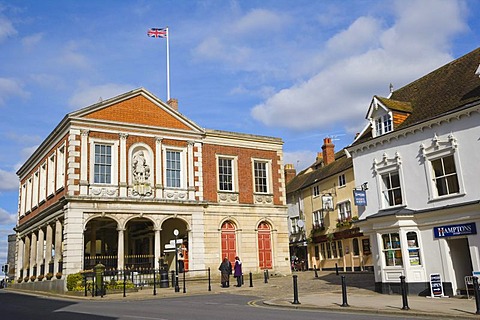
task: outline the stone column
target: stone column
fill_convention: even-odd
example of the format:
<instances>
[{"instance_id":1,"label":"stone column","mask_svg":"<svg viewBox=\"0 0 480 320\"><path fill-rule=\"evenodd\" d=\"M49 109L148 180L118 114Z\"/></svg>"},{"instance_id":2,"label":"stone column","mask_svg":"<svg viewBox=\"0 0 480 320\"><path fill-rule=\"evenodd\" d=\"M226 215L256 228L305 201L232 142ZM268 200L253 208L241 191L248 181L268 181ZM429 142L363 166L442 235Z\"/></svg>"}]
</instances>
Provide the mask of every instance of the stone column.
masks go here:
<instances>
[{"instance_id":1,"label":"stone column","mask_svg":"<svg viewBox=\"0 0 480 320\"><path fill-rule=\"evenodd\" d=\"M37 251L37 275L40 275L41 273L41 265L45 264L44 263L44 232L42 228L41 227L38 231Z\"/></svg>"},{"instance_id":2,"label":"stone column","mask_svg":"<svg viewBox=\"0 0 480 320\"><path fill-rule=\"evenodd\" d=\"M157 229L157 228L153 231L155 231L154 240L154 268L156 269L160 269L159 260L161 256L161 232L160 234L161 229Z\"/></svg>"},{"instance_id":3,"label":"stone column","mask_svg":"<svg viewBox=\"0 0 480 320\"><path fill-rule=\"evenodd\" d=\"M25 241L21 238L17 238L17 251L16 256L17 254L15 273L15 279L18 279L20 276L20 272L24 267L24 252Z\"/></svg>"},{"instance_id":4,"label":"stone column","mask_svg":"<svg viewBox=\"0 0 480 320\"><path fill-rule=\"evenodd\" d=\"M126 142L128 135L129 134L121 133L119 134L120 138L120 149L119 153L120 161L120 179L119 183L120 189L120 197L126 197L127 195L128 188L127 177L127 155Z\"/></svg>"},{"instance_id":5,"label":"stone column","mask_svg":"<svg viewBox=\"0 0 480 320\"><path fill-rule=\"evenodd\" d=\"M193 150L194 142L192 141L188 141L187 154L187 162L188 178L187 183L188 195L188 199L190 200L194 200L194 193L195 189L194 182L194 157Z\"/></svg>"},{"instance_id":6,"label":"stone column","mask_svg":"<svg viewBox=\"0 0 480 320\"><path fill-rule=\"evenodd\" d=\"M63 233L61 220L57 219L56 221L55 230L55 247L54 266L54 270L56 270L62 272L62 270L57 270L58 266L58 264L62 258L62 237Z\"/></svg>"},{"instance_id":7,"label":"stone column","mask_svg":"<svg viewBox=\"0 0 480 320\"><path fill-rule=\"evenodd\" d=\"M37 247L37 235L34 231L31 236L31 240L30 261L30 275L34 275L34 268L36 265Z\"/></svg>"},{"instance_id":8,"label":"stone column","mask_svg":"<svg viewBox=\"0 0 480 320\"><path fill-rule=\"evenodd\" d=\"M88 174L88 140L89 130L82 130L81 133L81 147L80 154L81 152L80 159L80 182L79 180L80 188L80 195L87 195L88 193L88 179L89 181Z\"/></svg>"},{"instance_id":9,"label":"stone column","mask_svg":"<svg viewBox=\"0 0 480 320\"><path fill-rule=\"evenodd\" d=\"M159 199L163 198L163 194L162 173L162 138L156 136L155 162L155 198Z\"/></svg>"},{"instance_id":10,"label":"stone column","mask_svg":"<svg viewBox=\"0 0 480 320\"><path fill-rule=\"evenodd\" d=\"M124 240L124 235L125 229L123 228L119 228L117 229L118 233L118 255L117 268L118 270L122 270L125 269L124 252L124 245L125 247Z\"/></svg>"},{"instance_id":11,"label":"stone column","mask_svg":"<svg viewBox=\"0 0 480 320\"><path fill-rule=\"evenodd\" d=\"M30 261L31 243L31 238L28 234L26 237L25 235L24 259L23 261L24 277L27 275L27 269L31 268L30 267Z\"/></svg>"},{"instance_id":12,"label":"stone column","mask_svg":"<svg viewBox=\"0 0 480 320\"><path fill-rule=\"evenodd\" d=\"M45 258L45 262L46 268L52 260L52 255L53 235L53 229L51 224L47 224L46 229L46 243ZM47 271L46 271L47 273L49 272Z\"/></svg>"}]
</instances>

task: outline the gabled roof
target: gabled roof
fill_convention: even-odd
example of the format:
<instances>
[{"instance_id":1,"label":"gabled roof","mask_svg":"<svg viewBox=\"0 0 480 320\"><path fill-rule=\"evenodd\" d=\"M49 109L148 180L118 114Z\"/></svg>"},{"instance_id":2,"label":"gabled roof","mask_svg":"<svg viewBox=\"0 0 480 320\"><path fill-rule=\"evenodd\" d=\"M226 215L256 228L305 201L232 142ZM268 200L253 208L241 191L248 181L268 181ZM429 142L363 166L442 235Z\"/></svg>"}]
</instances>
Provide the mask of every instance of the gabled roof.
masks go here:
<instances>
[{"instance_id":1,"label":"gabled roof","mask_svg":"<svg viewBox=\"0 0 480 320\"><path fill-rule=\"evenodd\" d=\"M204 131L202 128L190 120L161 100L144 88L139 88L109 99L99 102L68 114L66 118L73 119L90 119L96 121L114 123L128 123L134 125L157 127L200 132Z\"/></svg>"},{"instance_id":2,"label":"gabled roof","mask_svg":"<svg viewBox=\"0 0 480 320\"><path fill-rule=\"evenodd\" d=\"M480 101L480 81L479 77L476 73L480 63L480 47L471 52L441 67L405 86L393 92L389 98L375 97L390 109L406 112L411 108L410 115L400 124L394 129L397 130L411 126L434 119L452 112L458 111L472 103ZM362 136L357 137L353 145L371 139L371 131L364 130Z\"/></svg>"},{"instance_id":3,"label":"gabled roof","mask_svg":"<svg viewBox=\"0 0 480 320\"><path fill-rule=\"evenodd\" d=\"M316 183L338 174L348 169L349 168L353 167L353 163L352 158L346 156L344 150L335 153L335 161L326 166L318 167L318 165L322 162L316 161L313 165L309 167L315 170L306 172L306 170L302 171L289 182L286 187L287 193L288 194L292 193L311 186ZM319 169L314 169L316 167Z\"/></svg>"}]
</instances>

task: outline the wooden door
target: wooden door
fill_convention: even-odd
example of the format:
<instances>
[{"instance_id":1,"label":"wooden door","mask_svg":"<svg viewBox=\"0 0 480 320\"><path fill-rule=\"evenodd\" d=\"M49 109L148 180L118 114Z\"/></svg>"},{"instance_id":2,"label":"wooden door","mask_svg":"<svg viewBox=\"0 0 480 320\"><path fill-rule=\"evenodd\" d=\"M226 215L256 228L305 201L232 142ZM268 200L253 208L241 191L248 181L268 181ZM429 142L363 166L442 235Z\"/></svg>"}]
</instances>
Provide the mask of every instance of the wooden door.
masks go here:
<instances>
[{"instance_id":1,"label":"wooden door","mask_svg":"<svg viewBox=\"0 0 480 320\"><path fill-rule=\"evenodd\" d=\"M227 257L231 263L235 261L236 251L236 237L235 233L236 229L235 225L231 222L228 221L223 223L221 231L222 259Z\"/></svg>"},{"instance_id":2,"label":"wooden door","mask_svg":"<svg viewBox=\"0 0 480 320\"><path fill-rule=\"evenodd\" d=\"M259 261L259 265L260 269L272 269L272 255L271 238L270 227L267 223L263 222L259 225L258 232L258 241Z\"/></svg>"}]
</instances>

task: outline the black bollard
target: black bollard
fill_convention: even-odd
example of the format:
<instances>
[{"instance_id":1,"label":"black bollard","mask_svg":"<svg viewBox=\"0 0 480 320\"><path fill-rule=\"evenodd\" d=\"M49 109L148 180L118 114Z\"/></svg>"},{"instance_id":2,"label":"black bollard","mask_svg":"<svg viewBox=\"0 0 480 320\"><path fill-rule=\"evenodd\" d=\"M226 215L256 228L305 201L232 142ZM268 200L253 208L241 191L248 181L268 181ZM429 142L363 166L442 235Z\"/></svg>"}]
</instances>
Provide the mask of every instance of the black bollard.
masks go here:
<instances>
[{"instance_id":1,"label":"black bollard","mask_svg":"<svg viewBox=\"0 0 480 320\"><path fill-rule=\"evenodd\" d=\"M349 306L347 302L347 296L346 285L345 276L342 275L341 277L342 287L342 307L347 307Z\"/></svg>"},{"instance_id":2,"label":"black bollard","mask_svg":"<svg viewBox=\"0 0 480 320\"><path fill-rule=\"evenodd\" d=\"M183 293L186 293L186 284L185 273L185 269L183 272Z\"/></svg>"},{"instance_id":3,"label":"black bollard","mask_svg":"<svg viewBox=\"0 0 480 320\"><path fill-rule=\"evenodd\" d=\"M401 275L403 276L400 276L401 285L402 299L403 305L402 309L404 310L408 310L410 309L408 305L407 294L407 288L405 280L405 276Z\"/></svg>"},{"instance_id":4,"label":"black bollard","mask_svg":"<svg viewBox=\"0 0 480 320\"><path fill-rule=\"evenodd\" d=\"M264 283L268 283L268 275L267 270L264 270Z\"/></svg>"},{"instance_id":5,"label":"black bollard","mask_svg":"<svg viewBox=\"0 0 480 320\"><path fill-rule=\"evenodd\" d=\"M253 283L252 272L249 272L249 279L250 287L253 287Z\"/></svg>"},{"instance_id":6,"label":"black bollard","mask_svg":"<svg viewBox=\"0 0 480 320\"><path fill-rule=\"evenodd\" d=\"M335 268L337 277L339 275L338 266L337 262L336 264L335 262Z\"/></svg>"},{"instance_id":7,"label":"black bollard","mask_svg":"<svg viewBox=\"0 0 480 320\"><path fill-rule=\"evenodd\" d=\"M126 281L127 281L125 269L123 272L123 297L126 297Z\"/></svg>"},{"instance_id":8,"label":"black bollard","mask_svg":"<svg viewBox=\"0 0 480 320\"><path fill-rule=\"evenodd\" d=\"M299 300L298 299L298 292L297 277L298 277L297 275L293 275L293 282L294 298L294 302L293 300L292 304L300 304Z\"/></svg>"},{"instance_id":9,"label":"black bollard","mask_svg":"<svg viewBox=\"0 0 480 320\"><path fill-rule=\"evenodd\" d=\"M153 268L153 287L154 285L153 291L153 295L156 295L157 294L156 289L156 277L155 268Z\"/></svg>"},{"instance_id":10,"label":"black bollard","mask_svg":"<svg viewBox=\"0 0 480 320\"><path fill-rule=\"evenodd\" d=\"M172 286L172 288L175 288L175 272L173 269L171 272Z\"/></svg>"},{"instance_id":11,"label":"black bollard","mask_svg":"<svg viewBox=\"0 0 480 320\"><path fill-rule=\"evenodd\" d=\"M211 291L211 279L210 266L208 269L208 291Z\"/></svg>"},{"instance_id":12,"label":"black bollard","mask_svg":"<svg viewBox=\"0 0 480 320\"><path fill-rule=\"evenodd\" d=\"M476 302L476 314L480 314L480 294L478 281L478 277L474 276L473 278L473 282L474 294Z\"/></svg>"},{"instance_id":13,"label":"black bollard","mask_svg":"<svg viewBox=\"0 0 480 320\"><path fill-rule=\"evenodd\" d=\"M314 265L314 270L315 278L318 278L318 273L317 272L316 265Z\"/></svg>"}]
</instances>

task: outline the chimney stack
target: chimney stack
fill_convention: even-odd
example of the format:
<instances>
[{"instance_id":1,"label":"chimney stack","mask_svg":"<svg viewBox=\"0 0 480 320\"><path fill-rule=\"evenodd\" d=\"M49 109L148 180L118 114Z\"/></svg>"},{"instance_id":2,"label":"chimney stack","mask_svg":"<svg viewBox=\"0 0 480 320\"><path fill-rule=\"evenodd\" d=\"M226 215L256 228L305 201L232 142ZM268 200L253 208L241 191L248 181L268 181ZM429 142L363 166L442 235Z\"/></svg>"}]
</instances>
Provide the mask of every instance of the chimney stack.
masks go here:
<instances>
[{"instance_id":1,"label":"chimney stack","mask_svg":"<svg viewBox=\"0 0 480 320\"><path fill-rule=\"evenodd\" d=\"M335 161L335 158L334 145L331 140L331 138L327 137L328 138L324 138L324 143L322 147L322 153L324 165L325 166Z\"/></svg>"},{"instance_id":2,"label":"chimney stack","mask_svg":"<svg viewBox=\"0 0 480 320\"><path fill-rule=\"evenodd\" d=\"M285 184L288 184L296 175L296 169L295 169L293 164L285 164L284 170L285 178Z\"/></svg>"},{"instance_id":3,"label":"chimney stack","mask_svg":"<svg viewBox=\"0 0 480 320\"><path fill-rule=\"evenodd\" d=\"M178 99L174 98L172 98L168 100L167 103L171 108L177 111L178 111Z\"/></svg>"}]
</instances>

